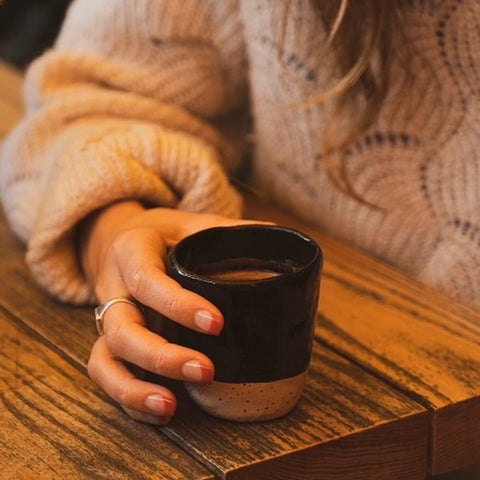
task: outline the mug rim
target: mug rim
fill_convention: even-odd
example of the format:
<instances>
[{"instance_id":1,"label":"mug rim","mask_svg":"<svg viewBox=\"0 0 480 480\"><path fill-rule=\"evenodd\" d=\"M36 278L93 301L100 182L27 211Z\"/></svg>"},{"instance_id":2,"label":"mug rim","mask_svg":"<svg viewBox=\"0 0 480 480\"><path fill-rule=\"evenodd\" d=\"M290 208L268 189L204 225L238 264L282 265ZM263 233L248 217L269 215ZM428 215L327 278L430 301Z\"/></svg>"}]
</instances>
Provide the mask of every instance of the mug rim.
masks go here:
<instances>
[{"instance_id":1,"label":"mug rim","mask_svg":"<svg viewBox=\"0 0 480 480\"><path fill-rule=\"evenodd\" d=\"M275 225L257 224L253 223L239 225L211 227L191 234L185 237L176 244L170 251L168 255L170 268L174 268L177 274L190 279L204 283L232 287L244 287L247 285L269 285L273 283L281 283L295 278L302 275L319 261L319 269L322 270L324 258L323 252L320 246L313 238L301 231L288 227L280 225ZM307 243L314 248L314 252L308 262L291 272L282 272L278 275L261 279L251 280L225 280L213 279L205 275L200 274L181 265L177 257L177 251L187 243L195 241L196 238L211 234L216 231L225 231L227 230L231 231L252 230L269 230L283 232L293 235Z\"/></svg>"}]
</instances>

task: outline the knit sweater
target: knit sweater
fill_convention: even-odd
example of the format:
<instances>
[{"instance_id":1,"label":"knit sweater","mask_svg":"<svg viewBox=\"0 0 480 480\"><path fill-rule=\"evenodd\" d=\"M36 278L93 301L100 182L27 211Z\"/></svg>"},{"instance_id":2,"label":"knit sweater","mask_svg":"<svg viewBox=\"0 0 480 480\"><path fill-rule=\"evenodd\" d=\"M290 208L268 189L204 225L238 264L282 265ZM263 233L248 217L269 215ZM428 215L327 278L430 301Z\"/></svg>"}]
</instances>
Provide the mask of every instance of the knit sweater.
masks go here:
<instances>
[{"instance_id":1,"label":"knit sweater","mask_svg":"<svg viewBox=\"0 0 480 480\"><path fill-rule=\"evenodd\" d=\"M118 199L133 198L155 205L240 216L240 198L228 181L228 172L238 164L240 155L221 132L231 119L249 110L253 123L254 150L251 181L256 189L308 221L396 266L418 280L480 308L480 174L479 105L480 51L476 46L480 24L480 3L475 0L401 0L405 21L402 41L408 43L413 75L407 82L399 57L392 62L391 87L376 121L348 150L347 175L363 203L338 188L326 172L320 155L323 133L329 111L321 105L297 106L333 85L334 60L318 53L329 35L308 0L294 0L285 16L286 3L273 0L79 0L72 4L56 44L29 67L25 83L26 116L3 143L1 157L1 190L3 205L13 230L27 243L27 261L37 281L55 297L77 304L95 300L81 270L75 250L75 227L91 212Z\"/></svg>"}]
</instances>

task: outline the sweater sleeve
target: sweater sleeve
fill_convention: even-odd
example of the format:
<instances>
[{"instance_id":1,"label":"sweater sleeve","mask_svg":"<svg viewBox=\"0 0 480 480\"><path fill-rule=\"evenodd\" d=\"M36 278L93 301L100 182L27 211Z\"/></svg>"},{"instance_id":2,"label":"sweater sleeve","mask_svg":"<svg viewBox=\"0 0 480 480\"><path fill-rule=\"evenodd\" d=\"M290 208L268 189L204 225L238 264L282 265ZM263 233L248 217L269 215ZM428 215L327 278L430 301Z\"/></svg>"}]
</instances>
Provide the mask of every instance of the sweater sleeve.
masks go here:
<instances>
[{"instance_id":1,"label":"sweater sleeve","mask_svg":"<svg viewBox=\"0 0 480 480\"><path fill-rule=\"evenodd\" d=\"M234 216L240 215L240 199L228 182L225 171L237 165L236 151L212 126L212 122L231 114L245 104L246 65L242 34L235 1L169 0L77 0L70 8L55 47L33 63L27 73L25 83L26 114L23 120L11 133L2 145L0 180L3 206L12 228L27 245L27 262L36 280L51 294L61 300L78 304L93 301L93 293L82 274L75 250L75 226L95 209L120 199L138 199L154 205Z\"/></svg>"}]
</instances>

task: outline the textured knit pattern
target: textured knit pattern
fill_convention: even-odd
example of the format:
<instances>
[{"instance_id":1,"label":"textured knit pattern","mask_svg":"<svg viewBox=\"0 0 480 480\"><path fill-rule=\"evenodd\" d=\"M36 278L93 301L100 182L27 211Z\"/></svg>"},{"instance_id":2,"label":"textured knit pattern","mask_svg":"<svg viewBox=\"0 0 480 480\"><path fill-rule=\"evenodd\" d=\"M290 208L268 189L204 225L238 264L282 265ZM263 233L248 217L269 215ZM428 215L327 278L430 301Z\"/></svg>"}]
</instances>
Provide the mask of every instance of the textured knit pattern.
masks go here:
<instances>
[{"instance_id":1,"label":"textured knit pattern","mask_svg":"<svg viewBox=\"0 0 480 480\"><path fill-rule=\"evenodd\" d=\"M377 121L348 151L348 175L357 193L367 201L363 204L338 190L326 173L320 155L323 130L329 115L324 106L294 107L334 84L334 61L321 52L328 34L307 0L293 0L285 26L285 3L274 0L77 0L72 6L56 46L31 66L25 83L27 115L3 145L1 179L3 204L13 229L28 245L27 260L38 282L60 299L79 303L92 300L92 292L82 276L74 249L75 225L93 210L121 198L137 198L155 205L239 215L240 203L224 172L238 163L235 151L212 126L248 105L247 87L254 126L253 180L257 189L304 218L396 266L413 277L467 303L480 307L480 101L480 3L476 0L401 0L405 16L405 34L413 76L408 79L398 59L392 66L393 84ZM403 46L398 38L396 48L401 54Z\"/></svg>"}]
</instances>

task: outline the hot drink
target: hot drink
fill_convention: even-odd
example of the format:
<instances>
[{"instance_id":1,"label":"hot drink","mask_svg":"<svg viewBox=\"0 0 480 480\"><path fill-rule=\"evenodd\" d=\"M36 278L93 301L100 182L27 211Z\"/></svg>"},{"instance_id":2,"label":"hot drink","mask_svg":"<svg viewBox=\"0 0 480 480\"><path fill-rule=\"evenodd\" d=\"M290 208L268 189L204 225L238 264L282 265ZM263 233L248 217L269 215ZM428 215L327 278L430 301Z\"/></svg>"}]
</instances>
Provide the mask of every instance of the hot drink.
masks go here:
<instances>
[{"instance_id":1,"label":"hot drink","mask_svg":"<svg viewBox=\"0 0 480 480\"><path fill-rule=\"evenodd\" d=\"M280 275L280 273L275 271L267 270L253 270L244 269L240 270L223 270L210 272L207 276L211 279L215 280L237 282L243 282L256 281L268 278L271 278Z\"/></svg>"},{"instance_id":2,"label":"hot drink","mask_svg":"<svg viewBox=\"0 0 480 480\"><path fill-rule=\"evenodd\" d=\"M276 262L263 262L257 259L239 258L228 259L201 265L196 270L198 274L213 280L232 282L248 282L261 280L278 276L284 273L288 273L294 271L294 267L288 264L284 264Z\"/></svg>"},{"instance_id":3,"label":"hot drink","mask_svg":"<svg viewBox=\"0 0 480 480\"><path fill-rule=\"evenodd\" d=\"M182 240L170 252L167 264L168 274L185 288L194 291L216 305L224 316L224 328L218 337L202 334L177 324L173 325L177 343L202 352L211 359L215 367L214 383L206 385L187 383L186 387L191 397L202 409L215 416L240 421L255 421L276 418L289 412L296 404L301 394L310 359L317 306L322 255L318 246L313 240L298 232L276 226L251 225L235 227L221 227L204 230Z\"/></svg>"}]
</instances>

